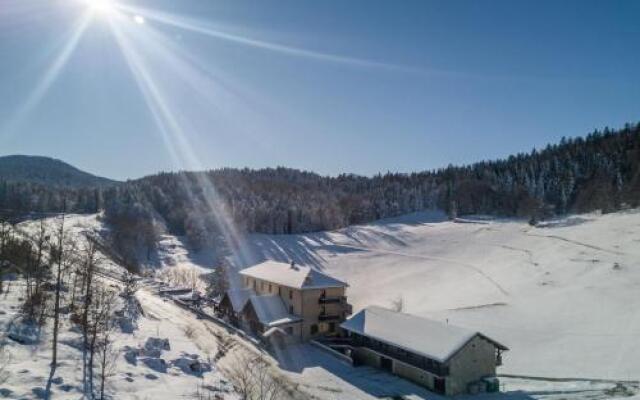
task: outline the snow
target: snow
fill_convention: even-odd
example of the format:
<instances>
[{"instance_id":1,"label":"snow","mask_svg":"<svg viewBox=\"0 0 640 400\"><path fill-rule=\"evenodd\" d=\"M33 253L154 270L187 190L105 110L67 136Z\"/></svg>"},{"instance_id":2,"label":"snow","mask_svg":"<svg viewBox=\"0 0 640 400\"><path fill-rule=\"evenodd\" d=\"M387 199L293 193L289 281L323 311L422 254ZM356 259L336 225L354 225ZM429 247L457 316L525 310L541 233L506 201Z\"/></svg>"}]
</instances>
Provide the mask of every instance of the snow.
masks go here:
<instances>
[{"instance_id":1,"label":"snow","mask_svg":"<svg viewBox=\"0 0 640 400\"><path fill-rule=\"evenodd\" d=\"M504 364L500 369L502 394L483 394L473 399L490 400L572 399L587 398L598 400L631 395L630 399L640 399L637 382L615 383L619 380L637 380L640 375L640 295L640 211L630 211L604 215L592 214L567 217L532 227L523 221L464 216L464 223L443 220L441 213L419 213L330 232L283 236L251 235L246 245L257 263L268 259L288 263L292 260L348 283L347 297L356 312L370 305L389 306L392 301L402 296L404 311L483 333L511 348L503 356ZM232 331L194 315L146 287L136 293L145 315L138 315L132 332L117 334L117 344L123 351L114 376L109 379L109 393L118 399L179 398L194 392L198 384L223 390L225 399L234 399L223 370L241 353L263 354L286 379L296 396L323 399L369 399L402 396L406 399L441 398L405 380L369 367L354 367L307 343L276 350L275 360ZM0 395L12 398L34 398L44 385L50 354L48 329L38 345L24 345L8 340L4 342L12 358L9 380L0 386ZM168 235L162 240L156 267L159 273L176 268L205 272L213 266L213 251L192 252L178 238ZM54 385L55 398L78 398L80 352L71 346L60 345L62 383ZM158 357L166 362L167 373L154 372L136 357L135 365L126 361L124 349L140 349L149 337L169 338L171 350L162 350ZM17 316L19 282L11 282L11 293L0 301L0 332L6 332L7 323ZM69 216L69 224L75 231L104 229L97 216ZM193 355L212 370L203 369L202 375L188 373ZM60 339L70 344L79 335L66 327ZM36 224L21 224L21 228L34 230Z\"/></svg>"},{"instance_id":2,"label":"snow","mask_svg":"<svg viewBox=\"0 0 640 400\"><path fill-rule=\"evenodd\" d=\"M504 365L498 372L530 376L617 379L637 379L640 375L640 295L640 211L632 210L606 215L590 214L560 219L535 227L519 220L481 219L465 218L467 224L440 220L432 215L419 213L396 220L388 220L331 232L281 236L254 235L251 245L258 257L272 257L279 261L293 260L310 264L315 268L349 283L348 299L356 312L369 305L389 306L391 301L402 296L405 312L443 321L483 333L511 348L504 356Z\"/></svg>"},{"instance_id":3,"label":"snow","mask_svg":"<svg viewBox=\"0 0 640 400\"><path fill-rule=\"evenodd\" d=\"M144 287L136 293L137 300L118 314L124 328L116 331L113 336L115 349L118 353L113 373L107 380L107 394L115 399L166 399L190 397L197 391L218 394L229 400L238 399L232 387L214 363L210 362L218 350L218 339L210 333L215 329L224 330L210 323L198 320L195 316L172 304L168 304L156 294L158 288ZM0 350L8 354L10 362L7 371L6 381L0 383L0 397L27 399L43 397L51 356L51 327L47 325L40 332L30 326L19 324L19 306L21 301L24 283L20 280L8 283L9 291L0 295ZM82 342L79 330L63 318L58 347L59 364L53 386L53 399L80 398L82 389ZM67 215L64 223L69 234L81 239L87 234L99 234L104 228L98 215ZM124 269L105 258L98 277L102 284L117 287L118 283L116 278L122 276ZM39 221L30 221L18 225L17 231L24 235L36 235L40 225ZM46 231L51 235L56 228L58 219L45 219ZM9 340L9 333L20 341ZM127 304L119 298L122 308ZM170 343L164 342L163 338L170 338Z\"/></svg>"},{"instance_id":4,"label":"snow","mask_svg":"<svg viewBox=\"0 0 640 400\"><path fill-rule=\"evenodd\" d=\"M349 285L336 279L304 265L292 265L288 263L271 261L269 260L239 271L241 275L247 276L289 287L299 289L327 288L334 287L344 287Z\"/></svg>"},{"instance_id":5,"label":"snow","mask_svg":"<svg viewBox=\"0 0 640 400\"><path fill-rule=\"evenodd\" d=\"M340 326L344 329L387 343L441 362L445 362L455 353L479 333L473 331L437 321L404 313L396 312L377 306L368 306L350 318Z\"/></svg>"},{"instance_id":6,"label":"snow","mask_svg":"<svg viewBox=\"0 0 640 400\"><path fill-rule=\"evenodd\" d=\"M284 303L280 297L276 295L253 295L249 300L260 322L266 326L273 327L292 323L300 321L300 317L290 314L287 310Z\"/></svg>"},{"instance_id":7,"label":"snow","mask_svg":"<svg viewBox=\"0 0 640 400\"><path fill-rule=\"evenodd\" d=\"M195 316L185 315L179 308L166 305L161 299L147 291L139 291L138 295L146 316L139 316L137 330L132 333L117 332L114 337L115 347L119 352L113 375L108 378L107 393L118 399L169 399L187 397L196 392L198 386L204 383L223 390L224 398L232 400L237 398L227 380L207 358L212 358L218 348L216 339ZM27 346L5 338L0 333L0 341L11 356L7 381L0 384L0 397L28 399L41 397L45 387L51 353L50 329L42 329L41 341ZM53 387L53 399L81 398L81 335L67 323L63 323L58 349L60 362ZM0 315L0 332L5 332L6 326L19 315L18 310L21 294L21 287L15 283L8 294L2 294L0 306L6 313ZM190 325L195 331L188 335L185 329ZM163 338L170 338L168 343ZM5 396L1 393L11 393Z\"/></svg>"},{"instance_id":8,"label":"snow","mask_svg":"<svg viewBox=\"0 0 640 400\"><path fill-rule=\"evenodd\" d=\"M102 214L96 214L82 215L78 214L66 214L64 221L65 234L77 238L81 250L87 241L86 236L98 238L106 234L107 229L102 222ZM40 227L40 220L33 220L20 223L15 228L18 233L24 236L32 238L37 237ZM121 276L125 269L105 256L101 266L102 275ZM52 238L55 238L61 221L61 217L53 217L44 219L46 234Z\"/></svg>"}]
</instances>

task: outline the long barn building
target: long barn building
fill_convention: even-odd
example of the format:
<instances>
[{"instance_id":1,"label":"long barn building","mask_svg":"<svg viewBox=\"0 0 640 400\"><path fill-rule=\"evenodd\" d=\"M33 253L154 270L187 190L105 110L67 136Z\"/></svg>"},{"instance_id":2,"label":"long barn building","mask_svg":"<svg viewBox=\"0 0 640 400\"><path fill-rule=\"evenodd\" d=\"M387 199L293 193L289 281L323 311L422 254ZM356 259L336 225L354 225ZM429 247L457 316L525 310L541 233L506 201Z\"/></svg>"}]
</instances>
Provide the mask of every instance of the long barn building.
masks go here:
<instances>
[{"instance_id":1,"label":"long barn building","mask_svg":"<svg viewBox=\"0 0 640 400\"><path fill-rule=\"evenodd\" d=\"M484 384L483 378L495 376L497 366L501 365L503 352L507 347L480 333L437 321L397 312L371 305L356 314L340 326L349 335L352 351L351 355L355 365L368 365L377 367L417 383L441 394L454 395L468 393Z\"/></svg>"}]
</instances>

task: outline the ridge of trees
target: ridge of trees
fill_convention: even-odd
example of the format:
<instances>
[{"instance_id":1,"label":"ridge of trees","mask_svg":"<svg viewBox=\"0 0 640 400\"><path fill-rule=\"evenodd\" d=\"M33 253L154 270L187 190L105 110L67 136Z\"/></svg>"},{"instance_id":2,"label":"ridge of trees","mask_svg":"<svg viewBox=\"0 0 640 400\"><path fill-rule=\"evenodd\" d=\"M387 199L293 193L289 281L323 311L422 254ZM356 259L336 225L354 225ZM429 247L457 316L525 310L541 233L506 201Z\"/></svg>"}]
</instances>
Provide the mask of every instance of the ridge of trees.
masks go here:
<instances>
[{"instance_id":1,"label":"ridge of trees","mask_svg":"<svg viewBox=\"0 0 640 400\"><path fill-rule=\"evenodd\" d=\"M597 210L607 212L640 205L640 124L627 124L621 129L596 131L585 137L566 139L542 149L514 155L504 159L413 173L390 173L367 177L350 174L328 177L309 172L279 167L256 170L227 168L207 171L162 173L104 188L61 189L26 183L0 182L0 210L50 212L60 210L64 203L71 212L95 212L103 209L105 220L111 227L112 241L117 250L132 259L143 257L139 249L145 249L148 255L162 230L179 235L186 235L195 247L224 239L226 217L239 232L285 234L335 229L346 226L428 209L443 209L450 215L477 213L537 219L559 214Z\"/></svg>"}]
</instances>

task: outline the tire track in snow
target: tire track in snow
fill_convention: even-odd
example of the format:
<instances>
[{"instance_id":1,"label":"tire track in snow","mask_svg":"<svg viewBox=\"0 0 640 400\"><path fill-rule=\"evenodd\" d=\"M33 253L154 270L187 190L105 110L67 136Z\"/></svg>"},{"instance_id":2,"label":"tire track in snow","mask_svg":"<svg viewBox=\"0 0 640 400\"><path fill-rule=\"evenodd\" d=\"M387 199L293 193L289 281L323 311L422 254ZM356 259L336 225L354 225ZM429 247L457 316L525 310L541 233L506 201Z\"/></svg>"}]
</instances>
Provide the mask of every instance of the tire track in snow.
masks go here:
<instances>
[{"instance_id":1,"label":"tire track in snow","mask_svg":"<svg viewBox=\"0 0 640 400\"><path fill-rule=\"evenodd\" d=\"M434 261L441 261L457 265L471 270L480 275L500 291L504 296L509 296L509 292L490 276L476 266L455 260L445 258L430 256L412 254L394 251L376 249L365 247L342 244L333 243L333 246L348 248L393 255L397 255L406 257L422 259Z\"/></svg>"},{"instance_id":2,"label":"tire track in snow","mask_svg":"<svg viewBox=\"0 0 640 400\"><path fill-rule=\"evenodd\" d=\"M527 249L500 244L489 242L480 241L476 241L476 243L491 246L502 248L504 249L523 253L527 255L529 259L529 263L535 266L536 266L540 265L534 261L533 252Z\"/></svg>"},{"instance_id":3,"label":"tire track in snow","mask_svg":"<svg viewBox=\"0 0 640 400\"><path fill-rule=\"evenodd\" d=\"M535 380L539 381L556 382L579 382L602 383L610 383L615 384L619 383L635 385L639 385L640 381L636 380L632 380L603 378L590 378L568 377L553 377L535 376L516 374L502 374L502 373L495 376L500 377L519 379Z\"/></svg>"},{"instance_id":4,"label":"tire track in snow","mask_svg":"<svg viewBox=\"0 0 640 400\"><path fill-rule=\"evenodd\" d=\"M625 253L617 251L607 249L586 243L570 239L555 235L545 235L530 233L527 232L526 235L536 237L546 238L559 240L585 247L595 250L604 252L616 255L625 255Z\"/></svg>"}]
</instances>

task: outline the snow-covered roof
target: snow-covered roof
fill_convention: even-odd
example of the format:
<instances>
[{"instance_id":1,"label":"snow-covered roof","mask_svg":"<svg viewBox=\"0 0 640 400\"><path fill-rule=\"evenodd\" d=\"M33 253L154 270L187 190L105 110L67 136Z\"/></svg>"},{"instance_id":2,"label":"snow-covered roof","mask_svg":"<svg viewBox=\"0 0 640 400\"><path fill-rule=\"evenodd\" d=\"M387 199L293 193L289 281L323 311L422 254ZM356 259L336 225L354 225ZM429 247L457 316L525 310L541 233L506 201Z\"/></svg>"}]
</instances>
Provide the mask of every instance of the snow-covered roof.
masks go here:
<instances>
[{"instance_id":1,"label":"snow-covered roof","mask_svg":"<svg viewBox=\"0 0 640 400\"><path fill-rule=\"evenodd\" d=\"M284 303L280 297L276 295L267 295L259 296L255 295L250 297L249 301L246 306L250 304L253 308L260 322L264 325L270 327L278 326L301 321L301 317L289 313Z\"/></svg>"},{"instance_id":2,"label":"snow-covered roof","mask_svg":"<svg viewBox=\"0 0 640 400\"><path fill-rule=\"evenodd\" d=\"M397 312L376 306L369 306L353 316L340 326L344 329L368 337L441 362L445 362L473 338L478 335L491 342L499 349L508 350L505 346L477 332L445 323L404 313Z\"/></svg>"},{"instance_id":3,"label":"snow-covered roof","mask_svg":"<svg viewBox=\"0 0 640 400\"><path fill-rule=\"evenodd\" d=\"M269 260L240 271L240 274L286 286L299 289L313 289L335 287L347 287L348 284L307 266L278 262Z\"/></svg>"},{"instance_id":4,"label":"snow-covered roof","mask_svg":"<svg viewBox=\"0 0 640 400\"><path fill-rule=\"evenodd\" d=\"M288 336L288 334L282 329L278 327L272 327L265 331L262 336L266 337L267 338L275 334L279 334L283 336Z\"/></svg>"},{"instance_id":5,"label":"snow-covered roof","mask_svg":"<svg viewBox=\"0 0 640 400\"><path fill-rule=\"evenodd\" d=\"M194 301L198 300L202 297L198 291L193 291L190 293L185 294L181 295L177 295L173 297L176 299L186 301Z\"/></svg>"},{"instance_id":6,"label":"snow-covered roof","mask_svg":"<svg viewBox=\"0 0 640 400\"><path fill-rule=\"evenodd\" d=\"M250 289L238 289L234 290L230 290L226 292L227 297L228 296L231 303L232 307L235 312L240 312L244 307L250 297L255 295L254 291Z\"/></svg>"}]
</instances>

